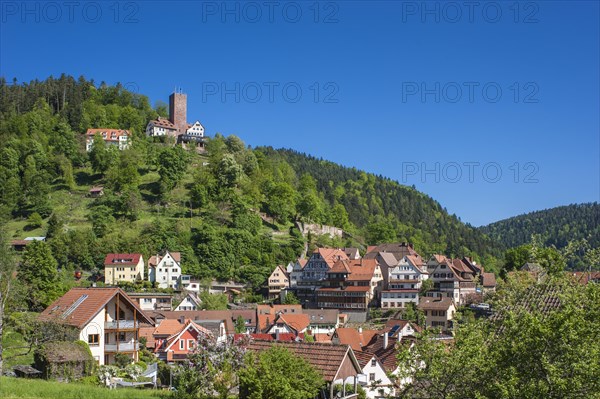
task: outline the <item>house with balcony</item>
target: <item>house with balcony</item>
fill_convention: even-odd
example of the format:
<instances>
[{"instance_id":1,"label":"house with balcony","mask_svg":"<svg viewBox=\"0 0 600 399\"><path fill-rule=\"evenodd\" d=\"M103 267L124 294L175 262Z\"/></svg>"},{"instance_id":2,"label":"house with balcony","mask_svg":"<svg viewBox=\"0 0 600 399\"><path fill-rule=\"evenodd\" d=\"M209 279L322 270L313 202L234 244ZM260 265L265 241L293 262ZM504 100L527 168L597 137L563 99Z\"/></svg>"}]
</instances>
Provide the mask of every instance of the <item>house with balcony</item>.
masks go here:
<instances>
[{"instance_id":1,"label":"house with balcony","mask_svg":"<svg viewBox=\"0 0 600 399\"><path fill-rule=\"evenodd\" d=\"M360 311L366 311L368 307L376 306L378 304L383 283L383 276L379 265L375 259L358 259L356 260L339 260L334 265L327 273L326 286L321 288L317 289L317 307L322 308L329 308Z\"/></svg>"},{"instance_id":2,"label":"house with balcony","mask_svg":"<svg viewBox=\"0 0 600 399\"><path fill-rule=\"evenodd\" d=\"M381 305L383 309L405 308L408 303L413 303L418 304L419 300L419 294L421 287L422 281L428 279L429 275L426 267L420 259L411 255L405 255L393 268L389 269L388 288L382 292Z\"/></svg>"},{"instance_id":3,"label":"house with balcony","mask_svg":"<svg viewBox=\"0 0 600 399\"><path fill-rule=\"evenodd\" d=\"M329 270L333 267L335 263L341 260L349 260L345 250L332 248L317 248L313 252L303 268L301 275L297 278L295 287L293 290L300 302L307 307L314 307L317 302L317 290L322 287L327 286L327 278Z\"/></svg>"},{"instance_id":4,"label":"house with balcony","mask_svg":"<svg viewBox=\"0 0 600 399\"><path fill-rule=\"evenodd\" d=\"M151 311L155 310L160 311L168 311L172 310L172 303L173 295L166 293L138 292L134 293L130 293L126 294L133 300L136 301L142 310L147 311Z\"/></svg>"},{"instance_id":5,"label":"house with balcony","mask_svg":"<svg viewBox=\"0 0 600 399\"><path fill-rule=\"evenodd\" d=\"M86 133L86 151L90 152L93 146L94 139L98 134L103 140L107 146L113 146L120 150L128 149L130 145L130 139L131 135L129 131L127 130L104 128L98 129L88 129Z\"/></svg>"},{"instance_id":6,"label":"house with balcony","mask_svg":"<svg viewBox=\"0 0 600 399\"><path fill-rule=\"evenodd\" d=\"M427 293L427 296L434 297L447 297L452 298L457 305L465 304L477 291L477 285L480 281L476 271L460 259L450 259L440 255L433 255L426 265L433 283L433 289Z\"/></svg>"},{"instance_id":7,"label":"house with balcony","mask_svg":"<svg viewBox=\"0 0 600 399\"><path fill-rule=\"evenodd\" d=\"M153 322L144 312L137 303L133 300L121 288L73 288L54 302L40 314L40 319L44 321L61 321L78 329L80 340L88 343L93 357L99 365L114 364L116 354L121 353L130 357L132 362L138 361L140 328L153 326Z\"/></svg>"},{"instance_id":8,"label":"house with balcony","mask_svg":"<svg viewBox=\"0 0 600 399\"><path fill-rule=\"evenodd\" d=\"M116 285L120 282L126 282L135 283L135 282L144 280L144 260L142 255L133 253L134 254L107 254L104 263L104 282L108 285Z\"/></svg>"},{"instance_id":9,"label":"house with balcony","mask_svg":"<svg viewBox=\"0 0 600 399\"><path fill-rule=\"evenodd\" d=\"M157 288L167 288L180 289L181 267L181 254L178 252L169 252L168 250L162 255L157 255L150 257L148 264L149 273L148 274L149 281L155 284Z\"/></svg>"}]
</instances>

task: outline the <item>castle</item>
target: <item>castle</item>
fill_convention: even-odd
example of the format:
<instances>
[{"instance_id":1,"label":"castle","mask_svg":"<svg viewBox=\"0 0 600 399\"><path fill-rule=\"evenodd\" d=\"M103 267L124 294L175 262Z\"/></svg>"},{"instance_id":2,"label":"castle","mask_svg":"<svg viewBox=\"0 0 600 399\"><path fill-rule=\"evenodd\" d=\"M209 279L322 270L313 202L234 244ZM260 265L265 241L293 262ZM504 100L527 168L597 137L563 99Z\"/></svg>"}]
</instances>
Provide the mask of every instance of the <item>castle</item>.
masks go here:
<instances>
[{"instance_id":1,"label":"castle","mask_svg":"<svg viewBox=\"0 0 600 399\"><path fill-rule=\"evenodd\" d=\"M164 136L176 138L178 144L195 143L197 147L204 148L205 140L203 125L197 120L192 124L187 122L187 95L177 90L169 96L169 119L159 117L149 122L146 128L146 135L152 137L157 137Z\"/></svg>"}]
</instances>

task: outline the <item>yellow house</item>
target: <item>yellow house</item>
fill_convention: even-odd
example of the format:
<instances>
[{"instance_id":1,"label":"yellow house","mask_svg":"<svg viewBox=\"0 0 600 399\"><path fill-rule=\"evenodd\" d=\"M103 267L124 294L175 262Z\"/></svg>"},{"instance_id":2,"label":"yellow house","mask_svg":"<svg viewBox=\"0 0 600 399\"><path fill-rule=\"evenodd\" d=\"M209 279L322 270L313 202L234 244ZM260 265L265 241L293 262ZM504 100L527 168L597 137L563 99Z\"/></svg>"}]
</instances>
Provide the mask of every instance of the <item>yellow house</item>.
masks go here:
<instances>
[{"instance_id":1,"label":"yellow house","mask_svg":"<svg viewBox=\"0 0 600 399\"><path fill-rule=\"evenodd\" d=\"M108 254L105 259L104 265L105 267L105 284L111 285L115 285L119 282L134 282L144 280L144 261L141 254Z\"/></svg>"}]
</instances>

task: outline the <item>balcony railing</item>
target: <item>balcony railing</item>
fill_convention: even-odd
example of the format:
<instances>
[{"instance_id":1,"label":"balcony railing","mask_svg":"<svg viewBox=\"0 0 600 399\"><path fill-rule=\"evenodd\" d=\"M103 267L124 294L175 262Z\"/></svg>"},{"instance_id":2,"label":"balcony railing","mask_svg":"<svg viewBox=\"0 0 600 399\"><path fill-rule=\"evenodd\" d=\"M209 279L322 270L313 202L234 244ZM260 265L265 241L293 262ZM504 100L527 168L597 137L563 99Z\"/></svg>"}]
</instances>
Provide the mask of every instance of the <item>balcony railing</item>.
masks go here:
<instances>
[{"instance_id":1,"label":"balcony railing","mask_svg":"<svg viewBox=\"0 0 600 399\"><path fill-rule=\"evenodd\" d=\"M105 344L105 352L124 352L137 351L138 349L138 344L136 341L135 343L129 342L123 342L118 344Z\"/></svg>"},{"instance_id":2,"label":"balcony railing","mask_svg":"<svg viewBox=\"0 0 600 399\"><path fill-rule=\"evenodd\" d=\"M105 322L105 329L134 329L139 328L139 322L131 320L121 320L119 321Z\"/></svg>"}]
</instances>

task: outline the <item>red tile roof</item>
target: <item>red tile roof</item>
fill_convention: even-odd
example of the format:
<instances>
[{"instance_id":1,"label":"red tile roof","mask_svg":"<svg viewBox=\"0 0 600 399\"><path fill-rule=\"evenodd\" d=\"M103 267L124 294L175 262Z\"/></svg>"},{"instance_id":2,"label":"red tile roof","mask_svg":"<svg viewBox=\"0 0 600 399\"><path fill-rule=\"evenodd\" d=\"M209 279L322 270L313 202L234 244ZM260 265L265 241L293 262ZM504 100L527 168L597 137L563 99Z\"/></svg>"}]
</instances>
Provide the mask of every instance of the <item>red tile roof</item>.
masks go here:
<instances>
[{"instance_id":1,"label":"red tile roof","mask_svg":"<svg viewBox=\"0 0 600 399\"><path fill-rule=\"evenodd\" d=\"M307 361L312 366L322 375L326 382L333 382L340 373L342 364L347 360L351 361L354 366L354 372L350 375L355 375L361 372L360 366L350 347L346 345L339 345L319 343L290 342L253 340L248 343L247 349L258 352L264 351L269 349L275 345L286 349Z\"/></svg>"},{"instance_id":2,"label":"red tile roof","mask_svg":"<svg viewBox=\"0 0 600 399\"><path fill-rule=\"evenodd\" d=\"M496 279L494 273L489 273L485 272L482 276L482 283L484 287L495 287L496 285Z\"/></svg>"},{"instance_id":3,"label":"red tile roof","mask_svg":"<svg viewBox=\"0 0 600 399\"><path fill-rule=\"evenodd\" d=\"M313 253L319 253L322 259L328 264L329 268L333 267L335 263L339 260L347 260L348 258L347 254L343 250L339 249L331 248L317 248Z\"/></svg>"},{"instance_id":4,"label":"red tile roof","mask_svg":"<svg viewBox=\"0 0 600 399\"><path fill-rule=\"evenodd\" d=\"M172 130L176 130L177 129L175 125L169 120L165 118L159 117L157 119L150 121L157 127L161 127Z\"/></svg>"},{"instance_id":5,"label":"red tile roof","mask_svg":"<svg viewBox=\"0 0 600 399\"><path fill-rule=\"evenodd\" d=\"M362 350L368 353L371 353L377 356L387 373L392 372L398 367L398 363L396 347L398 340L396 337L388 337L388 345L384 349L384 339L383 334L376 334L368 344Z\"/></svg>"},{"instance_id":6,"label":"red tile roof","mask_svg":"<svg viewBox=\"0 0 600 399\"><path fill-rule=\"evenodd\" d=\"M106 265L125 265L134 266L138 264L142 255L138 253L139 254L107 254L104 263Z\"/></svg>"},{"instance_id":7,"label":"red tile roof","mask_svg":"<svg viewBox=\"0 0 600 399\"><path fill-rule=\"evenodd\" d=\"M341 344L347 345L351 346L353 350L360 350L370 342L374 336L381 332L374 330L363 330L360 332L353 328L337 328L334 333L333 336L334 339Z\"/></svg>"},{"instance_id":8,"label":"red tile roof","mask_svg":"<svg viewBox=\"0 0 600 399\"><path fill-rule=\"evenodd\" d=\"M101 128L93 129L91 128L87 130L86 135L89 138L93 138L97 134L101 135L105 141L118 141L121 136L127 136L130 134L128 130L115 129L105 128Z\"/></svg>"},{"instance_id":9,"label":"red tile roof","mask_svg":"<svg viewBox=\"0 0 600 399\"><path fill-rule=\"evenodd\" d=\"M272 324L283 323L287 325L299 333L306 329L310 323L309 316L305 314L291 314L281 314L276 318Z\"/></svg>"},{"instance_id":10,"label":"red tile roof","mask_svg":"<svg viewBox=\"0 0 600 399\"><path fill-rule=\"evenodd\" d=\"M63 321L80 329L89 323L106 305L115 295L120 295L121 299L137 311L138 322L152 324L152 320L143 312L136 302L130 299L122 289L118 288L73 288L54 302L40 314L40 319L45 321L52 320Z\"/></svg>"},{"instance_id":11,"label":"red tile roof","mask_svg":"<svg viewBox=\"0 0 600 399\"><path fill-rule=\"evenodd\" d=\"M277 334L257 333L252 334L234 334L234 341L238 341L248 337L252 339L259 340L273 341L277 340ZM281 341L296 341L298 337L300 341L304 340L304 335L305 334L301 333L297 335L293 333L280 333L278 340Z\"/></svg>"}]
</instances>

